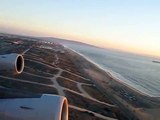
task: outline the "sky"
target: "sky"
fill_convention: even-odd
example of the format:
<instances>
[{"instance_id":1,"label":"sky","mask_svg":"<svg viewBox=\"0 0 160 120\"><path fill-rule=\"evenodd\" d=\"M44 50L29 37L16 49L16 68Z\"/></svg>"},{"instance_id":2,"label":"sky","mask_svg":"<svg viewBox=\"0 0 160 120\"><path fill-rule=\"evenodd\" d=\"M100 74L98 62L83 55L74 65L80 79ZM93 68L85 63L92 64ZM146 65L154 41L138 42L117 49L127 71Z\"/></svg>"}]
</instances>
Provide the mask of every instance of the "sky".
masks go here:
<instances>
[{"instance_id":1,"label":"sky","mask_svg":"<svg viewBox=\"0 0 160 120\"><path fill-rule=\"evenodd\" d=\"M160 0L0 0L0 32L14 33L23 35L44 36L57 37L61 38L70 39L87 43L105 48L111 48L119 50L147 55L160 56Z\"/></svg>"}]
</instances>

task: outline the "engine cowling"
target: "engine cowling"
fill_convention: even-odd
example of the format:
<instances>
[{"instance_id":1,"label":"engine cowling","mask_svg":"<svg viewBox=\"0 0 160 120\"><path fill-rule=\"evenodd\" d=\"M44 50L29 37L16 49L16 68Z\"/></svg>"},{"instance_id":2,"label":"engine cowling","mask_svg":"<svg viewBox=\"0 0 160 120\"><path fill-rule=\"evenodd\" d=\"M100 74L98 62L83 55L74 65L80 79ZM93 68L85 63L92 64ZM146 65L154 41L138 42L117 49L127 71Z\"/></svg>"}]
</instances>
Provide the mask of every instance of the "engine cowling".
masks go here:
<instances>
[{"instance_id":1,"label":"engine cowling","mask_svg":"<svg viewBox=\"0 0 160 120\"><path fill-rule=\"evenodd\" d=\"M26 98L8 99L0 99L0 116L1 120L68 120L68 103L66 98L61 96L44 94L39 98Z\"/></svg>"},{"instance_id":2,"label":"engine cowling","mask_svg":"<svg viewBox=\"0 0 160 120\"><path fill-rule=\"evenodd\" d=\"M24 59L22 55L14 53L10 54L0 55L0 72L4 72L5 74L5 72L14 74L18 74L22 73L22 72L24 68Z\"/></svg>"},{"instance_id":3,"label":"engine cowling","mask_svg":"<svg viewBox=\"0 0 160 120\"><path fill-rule=\"evenodd\" d=\"M22 98L0 99L0 119L3 120L68 120L68 102L66 98L66 97L56 95L42 94L42 96L41 97L33 98ZM19 74L23 72L24 66L24 59L22 55L13 53L12 54L0 55L0 73L4 73Z\"/></svg>"}]
</instances>

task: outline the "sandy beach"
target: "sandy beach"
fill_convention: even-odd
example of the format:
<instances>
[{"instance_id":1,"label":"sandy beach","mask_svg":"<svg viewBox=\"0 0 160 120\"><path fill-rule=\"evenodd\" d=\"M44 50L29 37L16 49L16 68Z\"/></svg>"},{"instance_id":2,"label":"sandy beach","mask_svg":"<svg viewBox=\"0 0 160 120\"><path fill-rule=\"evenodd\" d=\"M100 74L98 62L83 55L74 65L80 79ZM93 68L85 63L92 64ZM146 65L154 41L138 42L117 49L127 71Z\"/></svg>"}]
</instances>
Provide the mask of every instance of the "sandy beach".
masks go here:
<instances>
[{"instance_id":1,"label":"sandy beach","mask_svg":"<svg viewBox=\"0 0 160 120\"><path fill-rule=\"evenodd\" d=\"M157 97L152 97L136 89L121 81L114 77L108 72L107 72L99 67L99 66L88 59L86 59L86 57L80 54L73 50L69 49L68 49L72 61L78 66L82 73L83 73L88 77L93 80L93 81L98 89L109 99L115 103L124 113L130 119L150 120L159 120L160 117L157 111L160 111L160 99Z\"/></svg>"}]
</instances>

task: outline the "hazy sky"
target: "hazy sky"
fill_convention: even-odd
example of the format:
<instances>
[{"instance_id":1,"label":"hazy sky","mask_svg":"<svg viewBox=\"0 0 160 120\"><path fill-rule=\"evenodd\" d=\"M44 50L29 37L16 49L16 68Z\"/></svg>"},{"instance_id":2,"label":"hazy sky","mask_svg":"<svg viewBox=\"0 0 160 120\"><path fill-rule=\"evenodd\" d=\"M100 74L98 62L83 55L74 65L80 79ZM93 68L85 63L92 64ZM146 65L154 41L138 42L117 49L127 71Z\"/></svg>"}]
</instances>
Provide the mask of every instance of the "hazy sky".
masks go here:
<instances>
[{"instance_id":1,"label":"hazy sky","mask_svg":"<svg viewBox=\"0 0 160 120\"><path fill-rule=\"evenodd\" d=\"M45 36L49 36L72 39L77 40L99 46L109 48L114 48L144 54L160 56L160 0L0 0L0 32L18 33L28 35Z\"/></svg>"}]
</instances>

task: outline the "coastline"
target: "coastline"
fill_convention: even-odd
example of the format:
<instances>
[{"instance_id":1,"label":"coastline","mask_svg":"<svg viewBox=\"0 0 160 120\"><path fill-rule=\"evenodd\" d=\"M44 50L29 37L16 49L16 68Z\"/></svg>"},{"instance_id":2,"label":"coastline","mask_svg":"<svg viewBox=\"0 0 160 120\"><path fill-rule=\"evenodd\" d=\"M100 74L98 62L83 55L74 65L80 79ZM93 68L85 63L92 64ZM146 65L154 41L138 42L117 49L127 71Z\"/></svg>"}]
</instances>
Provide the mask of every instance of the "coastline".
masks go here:
<instances>
[{"instance_id":1,"label":"coastline","mask_svg":"<svg viewBox=\"0 0 160 120\"><path fill-rule=\"evenodd\" d=\"M145 91L140 90L137 88L131 85L134 85L130 82L131 83L122 80L117 77L114 75L108 70L107 70L93 61L93 60L90 59L86 56L73 49L68 47L69 46L63 46L66 48L76 53L80 56L87 60L89 62L93 64L98 68L100 69L113 79L121 84L122 84L135 91L136 92L137 92L142 95L148 97L156 98L160 98L160 96L149 95L151 94L148 93L143 92Z\"/></svg>"},{"instance_id":2,"label":"coastline","mask_svg":"<svg viewBox=\"0 0 160 120\"><path fill-rule=\"evenodd\" d=\"M148 120L159 120L159 113L158 115L155 111L158 107L158 112L160 109L159 110L160 105L160 101L159 97L153 97L142 92L119 80L113 76L112 75L110 72L108 72L91 60L87 58L83 55L74 50L69 48L65 46L68 56L70 56L70 60L74 63L81 72L83 74L87 76L93 83L100 92L108 99L113 102L116 106L120 108L122 113L125 114L128 119L134 119L139 120L143 119ZM153 114L154 112L154 116Z\"/></svg>"}]
</instances>

